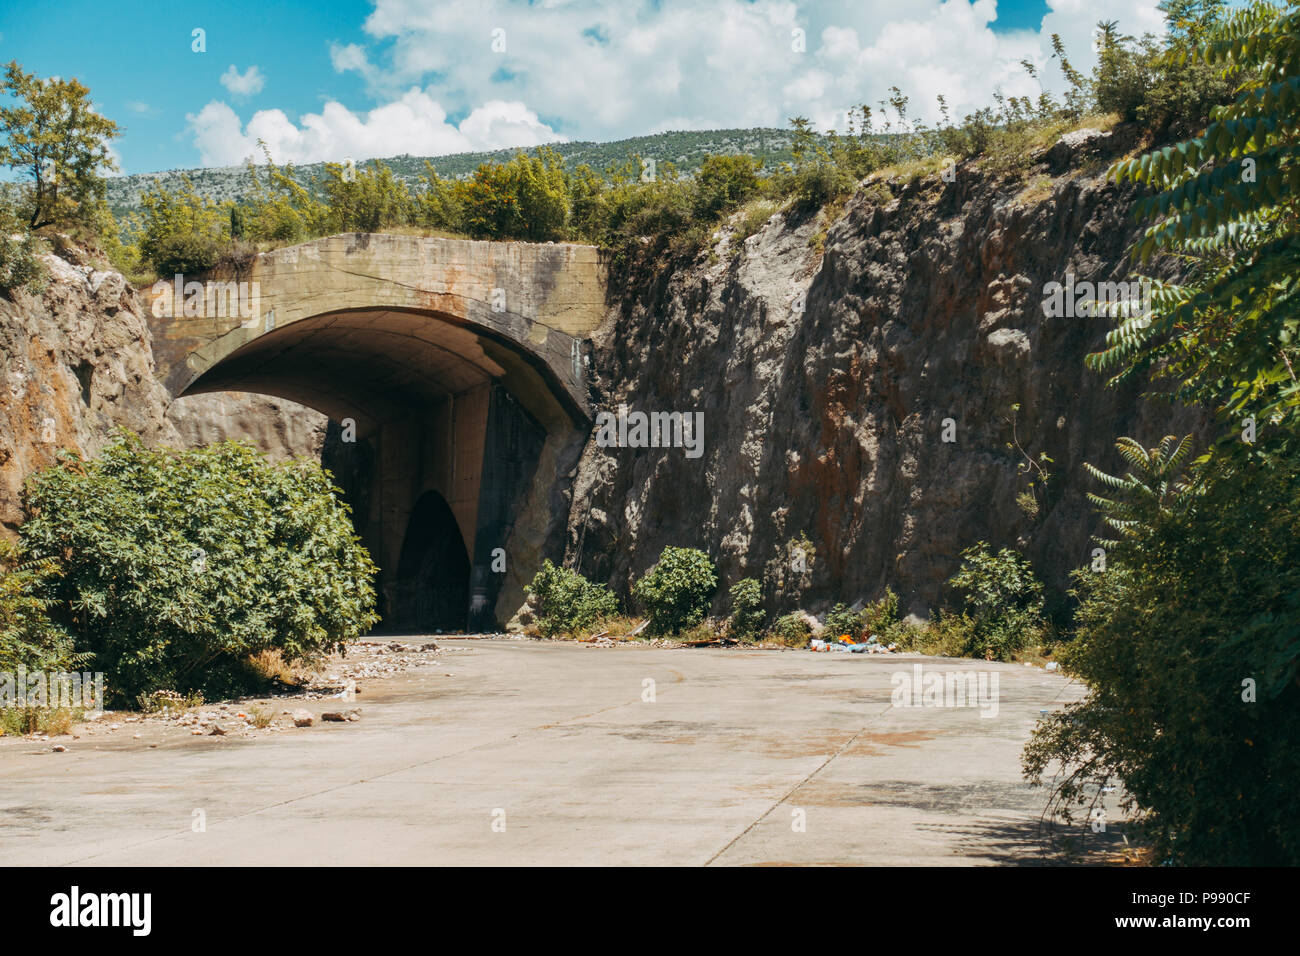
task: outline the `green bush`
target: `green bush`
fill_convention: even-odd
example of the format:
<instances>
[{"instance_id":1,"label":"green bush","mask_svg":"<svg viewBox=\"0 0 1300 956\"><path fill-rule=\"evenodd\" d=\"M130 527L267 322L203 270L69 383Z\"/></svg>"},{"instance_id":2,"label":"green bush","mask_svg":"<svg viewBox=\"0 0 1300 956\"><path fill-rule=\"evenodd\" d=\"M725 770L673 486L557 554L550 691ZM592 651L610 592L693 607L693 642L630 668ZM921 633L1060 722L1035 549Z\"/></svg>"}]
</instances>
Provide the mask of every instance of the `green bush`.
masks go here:
<instances>
[{"instance_id":1,"label":"green bush","mask_svg":"<svg viewBox=\"0 0 1300 956\"><path fill-rule=\"evenodd\" d=\"M1122 783L1159 858L1187 865L1246 866L1300 864L1300 818L1295 811L1295 786L1300 774L1300 455L1294 449L1273 459L1240 456L1180 509L1146 508L1141 537L1121 540L1109 553L1105 572L1078 574L1081 597L1075 639L1061 651L1062 663L1089 686L1087 698L1040 722L1025 753L1025 772L1036 782L1052 782L1063 816L1088 807L1101 785ZM1047 776L1059 763L1065 771Z\"/></svg>"},{"instance_id":2,"label":"green bush","mask_svg":"<svg viewBox=\"0 0 1300 956\"><path fill-rule=\"evenodd\" d=\"M39 259L43 250L39 241L30 231L22 230L15 239L12 220L0 214L0 291L8 291L23 288L38 289L44 276L44 270Z\"/></svg>"},{"instance_id":3,"label":"green bush","mask_svg":"<svg viewBox=\"0 0 1300 956\"><path fill-rule=\"evenodd\" d=\"M836 603L826 615L824 621L824 625L829 640L835 640L842 636L847 636L856 642L863 631L863 614L859 611L852 611L842 603Z\"/></svg>"},{"instance_id":4,"label":"green bush","mask_svg":"<svg viewBox=\"0 0 1300 956\"><path fill-rule=\"evenodd\" d=\"M331 216L331 210L297 179L293 165L278 167L273 161L268 150L264 149L266 161L262 172L250 159L246 167L252 186L249 194L230 210L230 230L232 237L252 241L291 243L311 238L331 230L332 222L344 218L343 212ZM331 164L327 169L342 169Z\"/></svg>"},{"instance_id":5,"label":"green bush","mask_svg":"<svg viewBox=\"0 0 1300 956\"><path fill-rule=\"evenodd\" d=\"M353 533L350 517L323 469L305 460L272 465L247 446L228 442L184 453L146 448L139 439L122 432L94 461L64 454L58 464L29 478L24 493L28 518L20 532L32 558L58 560L63 573L52 586L54 619L74 635L77 650L92 653L115 698L128 704L156 690L204 691L210 700L238 692L247 680L249 656L274 648L289 663L336 649L374 624L373 564Z\"/></svg>"},{"instance_id":6,"label":"green bush","mask_svg":"<svg viewBox=\"0 0 1300 956\"><path fill-rule=\"evenodd\" d=\"M774 623L770 632L771 636L778 642L790 647L800 647L806 645L812 632L812 627L804 615L796 611L779 617Z\"/></svg>"},{"instance_id":7,"label":"green bush","mask_svg":"<svg viewBox=\"0 0 1300 956\"><path fill-rule=\"evenodd\" d=\"M711 155L704 157L695 178L694 214L701 219L714 220L723 213L738 206L757 194L760 184L759 177L760 161L748 155Z\"/></svg>"},{"instance_id":8,"label":"green bush","mask_svg":"<svg viewBox=\"0 0 1300 956\"><path fill-rule=\"evenodd\" d=\"M869 635L874 634L883 641L900 623L898 596L887 586L884 596L874 603L867 606L862 612L863 632Z\"/></svg>"},{"instance_id":9,"label":"green bush","mask_svg":"<svg viewBox=\"0 0 1300 956\"><path fill-rule=\"evenodd\" d=\"M986 543L980 542L962 552L963 566L949 581L950 586L965 593L964 610L974 624L966 650L967 655L1007 661L1015 652L1027 646L1042 632L1044 602L1041 584L1037 581L1028 560L1010 549L1004 548L994 554Z\"/></svg>"},{"instance_id":10,"label":"green bush","mask_svg":"<svg viewBox=\"0 0 1300 956\"><path fill-rule=\"evenodd\" d=\"M51 584L58 574L58 565L53 559L25 560L20 548L10 541L0 538L0 672L14 672L20 665L31 671L51 671L66 670L72 661L72 641L67 633L49 618Z\"/></svg>"},{"instance_id":11,"label":"green bush","mask_svg":"<svg viewBox=\"0 0 1300 956\"><path fill-rule=\"evenodd\" d=\"M375 159L365 166L356 168L350 177L342 165L333 163L327 164L324 187L330 230L337 232L352 231L374 233L388 227L404 225L411 221L414 215L414 203L405 184L397 180L388 166Z\"/></svg>"},{"instance_id":12,"label":"green bush","mask_svg":"<svg viewBox=\"0 0 1300 956\"><path fill-rule=\"evenodd\" d=\"M708 613L717 585L716 569L707 555L696 549L668 547L662 551L659 561L633 586L633 595L646 609L650 617L649 630L657 634L674 633L699 623Z\"/></svg>"},{"instance_id":13,"label":"green bush","mask_svg":"<svg viewBox=\"0 0 1300 956\"><path fill-rule=\"evenodd\" d=\"M525 591L533 599L539 631L548 638L561 633L575 634L585 632L600 620L616 615L619 609L616 596L605 586L591 582L578 573L555 565L547 558Z\"/></svg>"},{"instance_id":14,"label":"green bush","mask_svg":"<svg viewBox=\"0 0 1300 956\"><path fill-rule=\"evenodd\" d=\"M218 261L224 244L228 241L229 213L197 193L187 176L182 187L174 192L168 192L158 185L142 194L143 218L136 241L141 261L161 276L207 271Z\"/></svg>"},{"instance_id":15,"label":"green bush","mask_svg":"<svg viewBox=\"0 0 1300 956\"><path fill-rule=\"evenodd\" d=\"M762 606L761 584L755 578L745 578L732 585L729 591L731 602L730 635L741 640L749 640L761 632L766 619Z\"/></svg>"}]
</instances>

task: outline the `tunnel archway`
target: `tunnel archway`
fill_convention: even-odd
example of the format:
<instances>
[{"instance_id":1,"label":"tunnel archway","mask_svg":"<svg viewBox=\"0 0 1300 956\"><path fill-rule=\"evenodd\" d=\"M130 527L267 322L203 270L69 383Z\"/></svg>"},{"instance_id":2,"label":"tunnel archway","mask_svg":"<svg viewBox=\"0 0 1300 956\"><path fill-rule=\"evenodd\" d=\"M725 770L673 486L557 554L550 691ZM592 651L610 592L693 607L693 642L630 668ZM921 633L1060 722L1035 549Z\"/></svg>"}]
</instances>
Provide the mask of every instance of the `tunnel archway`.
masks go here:
<instances>
[{"instance_id":1,"label":"tunnel archway","mask_svg":"<svg viewBox=\"0 0 1300 956\"><path fill-rule=\"evenodd\" d=\"M413 605L412 580L442 586L424 562L434 552L450 562L457 590L462 560L469 562L468 626L484 630L500 625L521 605L529 571L559 542L564 520L551 505L551 485L574 466L591 419L584 342L605 318L605 273L596 248L569 244L490 243L390 235L344 234L260 254L235 277L251 291L247 316L241 287L238 314L230 313L230 282L161 283L150 310L160 373L173 396L225 391L262 393L295 401L329 415L335 440L334 477L353 506L354 527L379 567L377 583L385 624L423 619L453 620L449 611ZM460 530L460 552L446 544L447 511ZM413 557L404 555L409 541L425 541ZM429 491L440 495L440 508L424 502ZM429 541L441 535L440 551Z\"/></svg>"},{"instance_id":2,"label":"tunnel archway","mask_svg":"<svg viewBox=\"0 0 1300 956\"><path fill-rule=\"evenodd\" d=\"M322 458L352 508L355 529L377 563L378 608L385 631L494 630L509 614L497 616L497 600L506 581L493 556L505 548L515 523L515 508L533 481L547 437L573 434L572 405L544 362L473 324L438 312L374 307L313 315L262 333L231 350L194 379L184 394L218 391L254 392L279 396L322 411L332 420Z\"/></svg>"},{"instance_id":3,"label":"tunnel archway","mask_svg":"<svg viewBox=\"0 0 1300 956\"><path fill-rule=\"evenodd\" d=\"M394 580L393 602L387 623L392 628L429 632L463 630L467 622L471 573L469 555L456 519L445 499L437 491L428 491L416 503L408 523Z\"/></svg>"}]
</instances>

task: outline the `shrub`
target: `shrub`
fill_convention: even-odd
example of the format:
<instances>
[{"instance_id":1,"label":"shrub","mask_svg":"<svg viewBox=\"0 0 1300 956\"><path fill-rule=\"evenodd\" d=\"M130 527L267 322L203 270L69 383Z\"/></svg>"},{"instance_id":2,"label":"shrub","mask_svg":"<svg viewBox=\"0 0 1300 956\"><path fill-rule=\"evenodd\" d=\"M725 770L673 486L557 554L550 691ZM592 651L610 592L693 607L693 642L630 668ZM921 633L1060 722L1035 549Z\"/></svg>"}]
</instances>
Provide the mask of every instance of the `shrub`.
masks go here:
<instances>
[{"instance_id":1,"label":"shrub","mask_svg":"<svg viewBox=\"0 0 1300 956\"><path fill-rule=\"evenodd\" d=\"M980 542L962 552L963 566L949 581L950 586L965 592L965 611L974 624L966 650L968 655L1006 661L1016 651L1028 645L1042 627L1044 602L1041 585L1035 578L1027 559L1006 547L994 554L986 543Z\"/></svg>"},{"instance_id":2,"label":"shrub","mask_svg":"<svg viewBox=\"0 0 1300 956\"><path fill-rule=\"evenodd\" d=\"M34 289L38 288L44 276L44 270L39 258L43 250L40 241L24 225L20 225L12 208L6 203L0 202L0 291L8 291L23 288Z\"/></svg>"},{"instance_id":3,"label":"shrub","mask_svg":"<svg viewBox=\"0 0 1300 956\"><path fill-rule=\"evenodd\" d=\"M20 665L32 671L64 670L72 660L70 636L50 620L49 609L53 602L49 595L50 586L59 573L57 563L51 558L25 560L20 547L0 537L0 671L15 671Z\"/></svg>"},{"instance_id":4,"label":"shrub","mask_svg":"<svg viewBox=\"0 0 1300 956\"><path fill-rule=\"evenodd\" d=\"M160 688L184 693L203 689L211 699L239 691L247 677L249 655L275 648L288 663L334 650L375 623L372 562L354 535L348 513L320 466L303 460L270 465L249 447L230 442L185 452L148 449L135 437L121 432L97 460L64 454L57 465L30 478L23 494L29 517L20 534L33 557L58 559L64 572L53 586L55 619L75 635L77 650L92 653L115 698L129 703Z\"/></svg>"},{"instance_id":5,"label":"shrub","mask_svg":"<svg viewBox=\"0 0 1300 956\"><path fill-rule=\"evenodd\" d=\"M347 177L343 165L327 163L324 190L327 200L329 224L332 231L378 232L383 228L409 223L414 215L414 203L405 184L397 180L388 165L373 159L366 167L356 169L351 177Z\"/></svg>"},{"instance_id":6,"label":"shrub","mask_svg":"<svg viewBox=\"0 0 1300 956\"><path fill-rule=\"evenodd\" d=\"M568 186L562 158L551 148L541 148L535 156L520 152L506 163L484 163L467 179L449 184L430 174L429 188L450 191L450 197L431 195L421 201L426 219L454 213L457 217L456 228L476 238L544 241L562 238L568 215Z\"/></svg>"},{"instance_id":7,"label":"shrub","mask_svg":"<svg viewBox=\"0 0 1300 956\"><path fill-rule=\"evenodd\" d=\"M824 623L829 639L837 639L842 636L847 636L856 642L863 630L863 616L862 612L850 610L844 603L837 603L826 615Z\"/></svg>"},{"instance_id":8,"label":"shrub","mask_svg":"<svg viewBox=\"0 0 1300 956\"><path fill-rule=\"evenodd\" d=\"M183 187L173 192L167 192L160 184L140 195L144 213L137 240L140 259L160 276L206 271L216 263L227 236L230 214L198 194L187 176L183 178Z\"/></svg>"},{"instance_id":9,"label":"shrub","mask_svg":"<svg viewBox=\"0 0 1300 956\"><path fill-rule=\"evenodd\" d=\"M645 606L650 617L649 630L657 634L674 633L699 623L708 614L717 583L716 569L707 555L696 549L668 547L662 551L659 561L633 586L633 595Z\"/></svg>"},{"instance_id":10,"label":"shrub","mask_svg":"<svg viewBox=\"0 0 1300 956\"><path fill-rule=\"evenodd\" d=\"M795 611L782 616L776 620L771 629L770 634L775 641L789 647L801 647L806 645L812 632L812 626L801 612Z\"/></svg>"},{"instance_id":11,"label":"shrub","mask_svg":"<svg viewBox=\"0 0 1300 956\"><path fill-rule=\"evenodd\" d=\"M766 616L762 607L762 595L760 583L755 578L745 578L732 585L729 591L732 609L729 628L731 636L741 640L749 640L761 632Z\"/></svg>"},{"instance_id":12,"label":"shrub","mask_svg":"<svg viewBox=\"0 0 1300 956\"><path fill-rule=\"evenodd\" d=\"M265 183L258 166L250 160L247 165L251 189L238 205L230 208L230 231L232 238L252 241L297 242L322 234L331 228L332 223L346 218L347 212L334 213L298 180L292 165L277 167L265 146ZM331 165L326 169L336 173L342 168Z\"/></svg>"},{"instance_id":13,"label":"shrub","mask_svg":"<svg viewBox=\"0 0 1300 956\"><path fill-rule=\"evenodd\" d=\"M761 199L753 201L745 206L736 219L733 243L736 249L742 248L746 240L759 232L779 209L779 205L775 201L768 199Z\"/></svg>"},{"instance_id":14,"label":"shrub","mask_svg":"<svg viewBox=\"0 0 1300 956\"><path fill-rule=\"evenodd\" d=\"M81 708L29 706L25 705L0 708L0 736L33 734L64 735L71 733L74 723L84 717L84 712Z\"/></svg>"},{"instance_id":15,"label":"shrub","mask_svg":"<svg viewBox=\"0 0 1300 956\"><path fill-rule=\"evenodd\" d=\"M884 596L863 610L862 615L863 633L870 635L874 634L883 641L896 628L900 621L898 610L898 597L890 588L886 588Z\"/></svg>"},{"instance_id":16,"label":"shrub","mask_svg":"<svg viewBox=\"0 0 1300 956\"><path fill-rule=\"evenodd\" d=\"M561 633L579 633L590 629L595 623L618 613L617 597L606 587L589 581L578 573L555 565L547 558L525 591L534 601L539 631L548 638Z\"/></svg>"},{"instance_id":17,"label":"shrub","mask_svg":"<svg viewBox=\"0 0 1300 956\"><path fill-rule=\"evenodd\" d=\"M697 217L708 220L716 219L719 215L745 202L756 194L760 185L758 176L760 161L748 155L710 155L704 157L695 178L694 212Z\"/></svg>"},{"instance_id":18,"label":"shrub","mask_svg":"<svg viewBox=\"0 0 1300 956\"><path fill-rule=\"evenodd\" d=\"M1181 509L1147 508L1141 537L1121 540L1108 555L1106 572L1080 574L1076 639L1061 652L1062 663L1089 686L1087 697L1039 723L1023 759L1027 775L1040 784L1058 763L1065 769L1051 781L1065 819L1072 808L1086 811L1099 787L1121 781L1159 858L1187 865L1246 866L1300 864L1300 817L1295 812L1294 787L1300 776L1300 514L1300 456L1292 449L1284 458L1259 460L1242 454Z\"/></svg>"},{"instance_id":19,"label":"shrub","mask_svg":"<svg viewBox=\"0 0 1300 956\"><path fill-rule=\"evenodd\" d=\"M849 195L856 186L853 174L827 158L822 158L797 167L788 167L774 175L771 190L779 198L789 198L797 209L808 211L819 209L833 201Z\"/></svg>"}]
</instances>

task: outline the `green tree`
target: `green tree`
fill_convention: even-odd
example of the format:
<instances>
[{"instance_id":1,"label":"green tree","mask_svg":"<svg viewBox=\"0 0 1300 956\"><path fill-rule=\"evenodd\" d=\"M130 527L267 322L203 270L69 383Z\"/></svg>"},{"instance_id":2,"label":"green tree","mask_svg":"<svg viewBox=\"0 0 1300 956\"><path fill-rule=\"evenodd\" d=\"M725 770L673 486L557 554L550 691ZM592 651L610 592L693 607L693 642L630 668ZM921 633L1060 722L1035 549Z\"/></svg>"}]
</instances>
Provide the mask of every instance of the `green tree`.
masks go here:
<instances>
[{"instance_id":1,"label":"green tree","mask_svg":"<svg viewBox=\"0 0 1300 956\"><path fill-rule=\"evenodd\" d=\"M169 192L157 183L141 195L143 216L135 237L140 259L160 276L201 272L211 268L217 261L223 245L229 240L229 212L198 194L188 177L182 177L182 188Z\"/></svg>"},{"instance_id":2,"label":"green tree","mask_svg":"<svg viewBox=\"0 0 1300 956\"><path fill-rule=\"evenodd\" d=\"M471 178L455 183L455 206L459 208L462 228L473 237L491 239L520 239L539 242L562 238L567 223L568 199L566 176L562 158L553 149L544 148L532 156L521 152L506 163L487 163L480 166Z\"/></svg>"},{"instance_id":3,"label":"green tree","mask_svg":"<svg viewBox=\"0 0 1300 956\"><path fill-rule=\"evenodd\" d=\"M1285 12L1260 3L1230 15L1210 31L1196 56L1245 79L1233 103L1216 108L1203 135L1114 165L1109 173L1117 180L1148 184L1157 191L1135 202L1134 215L1150 221L1133 253L1140 264L1158 253L1171 253L1191 262L1191 276L1184 284L1153 282L1152 310L1122 313L1103 350L1088 358L1093 368L1118 370L1114 381L1149 374L1174 382L1175 397L1208 405L1235 419L1253 417L1261 426L1269 420L1293 432L1300 423L1300 383L1295 372L1300 333L1300 198L1300 8Z\"/></svg>"},{"instance_id":4,"label":"green tree","mask_svg":"<svg viewBox=\"0 0 1300 956\"><path fill-rule=\"evenodd\" d=\"M53 600L50 596L51 584L59 573L58 563L52 558L26 560L19 546L0 537L0 672L14 672L20 665L30 670L54 671L66 669L73 661L71 637L50 619L49 613Z\"/></svg>"},{"instance_id":5,"label":"green tree","mask_svg":"<svg viewBox=\"0 0 1300 956\"><path fill-rule=\"evenodd\" d=\"M87 461L70 454L28 480L23 497L28 519L20 529L24 545L33 560L57 560L62 573L52 586L52 618L75 636L77 650L90 653L120 703L157 690L203 691L210 697L241 691L248 681L248 656L274 649L289 663L336 649L374 624L373 563L354 535L348 512L320 466L305 460L272 465L247 446L228 442L189 452L151 449L129 433L120 433L98 458Z\"/></svg>"},{"instance_id":6,"label":"green tree","mask_svg":"<svg viewBox=\"0 0 1300 956\"><path fill-rule=\"evenodd\" d=\"M1024 753L1025 770L1033 781L1052 787L1053 806L1066 821L1094 806L1103 786L1117 784L1160 858L1187 865L1300 865L1300 820L1294 812L1294 785L1300 777L1300 472L1295 455L1279 458L1269 453L1214 468L1201 493L1187 499L1183 509L1152 510L1143 535L1120 537L1103 573L1081 573L1075 639L1060 651L1062 662L1089 687L1086 698L1041 721Z\"/></svg>"},{"instance_id":7,"label":"green tree","mask_svg":"<svg viewBox=\"0 0 1300 956\"><path fill-rule=\"evenodd\" d=\"M385 163L375 160L364 168L357 168L349 173L341 164L327 163L324 187L331 231L379 232L382 228L410 223L414 215L414 202L406 186L395 178L391 169Z\"/></svg>"},{"instance_id":8,"label":"green tree","mask_svg":"<svg viewBox=\"0 0 1300 956\"><path fill-rule=\"evenodd\" d=\"M743 155L710 155L703 158L695 179L695 191L694 212L696 216L711 220L716 219L720 214L741 204L756 194L759 188L759 161L752 157Z\"/></svg>"},{"instance_id":9,"label":"green tree","mask_svg":"<svg viewBox=\"0 0 1300 956\"><path fill-rule=\"evenodd\" d=\"M633 595L646 608L650 618L649 629L655 634L675 633L698 624L707 616L718 581L715 565L703 551L687 548L665 547L658 561L633 587Z\"/></svg>"},{"instance_id":10,"label":"green tree","mask_svg":"<svg viewBox=\"0 0 1300 956\"><path fill-rule=\"evenodd\" d=\"M0 107L0 133L5 137L0 147L0 162L31 180L24 192L25 217L31 229L77 221L90 221L106 190L103 174L115 168L108 150L108 142L119 134L116 123L98 114L91 105L88 88L74 79L41 79L23 70L16 60L7 64L0 92L13 98L14 104Z\"/></svg>"},{"instance_id":11,"label":"green tree","mask_svg":"<svg viewBox=\"0 0 1300 956\"><path fill-rule=\"evenodd\" d=\"M252 241L295 242L325 234L330 225L330 211L298 177L292 164L280 167L275 164L265 143L259 140L265 159L265 178L260 174L257 166L250 160L247 167L252 187L240 205L232 209L231 236Z\"/></svg>"}]
</instances>

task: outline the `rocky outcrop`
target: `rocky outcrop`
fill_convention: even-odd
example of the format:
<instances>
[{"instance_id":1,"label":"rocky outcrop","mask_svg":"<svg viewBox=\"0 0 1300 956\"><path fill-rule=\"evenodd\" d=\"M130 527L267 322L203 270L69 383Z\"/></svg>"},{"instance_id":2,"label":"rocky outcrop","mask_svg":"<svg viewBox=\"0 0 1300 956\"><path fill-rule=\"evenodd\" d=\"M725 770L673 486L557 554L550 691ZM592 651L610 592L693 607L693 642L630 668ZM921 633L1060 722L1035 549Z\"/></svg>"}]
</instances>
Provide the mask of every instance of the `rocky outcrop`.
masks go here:
<instances>
[{"instance_id":1,"label":"rocky outcrop","mask_svg":"<svg viewBox=\"0 0 1300 956\"><path fill-rule=\"evenodd\" d=\"M134 291L118 272L98 270L73 249L65 247L61 256L45 255L42 260L49 277L40 293L19 291L0 297L0 500L0 527L11 532L21 521L21 488L28 474L53 463L60 447L94 455L119 425L153 442L175 443L178 435L166 417L169 395L155 379L150 334Z\"/></svg>"},{"instance_id":2,"label":"rocky outcrop","mask_svg":"<svg viewBox=\"0 0 1300 956\"><path fill-rule=\"evenodd\" d=\"M238 440L250 443L274 460L304 457L319 459L325 442L328 418L318 411L286 399L244 392L219 392L186 396L175 400L167 410L167 419L175 428L181 444L186 447L198 447L226 440Z\"/></svg>"},{"instance_id":3,"label":"rocky outcrop","mask_svg":"<svg viewBox=\"0 0 1300 956\"><path fill-rule=\"evenodd\" d=\"M1115 390L1083 366L1085 355L1099 346L1110 323L1104 317L1048 318L1043 311L1044 285L1055 280L1125 280L1135 227L1119 187L1077 172L1054 178L1045 164L1023 179L1004 180L966 164L950 184L937 177L865 184L827 229L820 218L775 218L736 249L727 237L685 267L630 270L592 356L596 405L609 410L704 412L704 454L692 460L679 448L604 448L589 440L572 486L566 560L622 592L669 545L701 547L717 558L724 588L745 575L762 579L770 610L868 601L892 586L912 613L924 614L942 602L962 549L980 540L1022 548L1057 591L1089 557L1096 522L1086 502L1083 462L1115 467L1114 438L1127 434L1153 444L1162 434L1198 428L1199 414L1142 404L1137 385ZM1051 477L1030 501L1026 459L1046 454Z\"/></svg>"}]
</instances>

